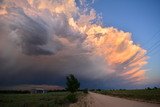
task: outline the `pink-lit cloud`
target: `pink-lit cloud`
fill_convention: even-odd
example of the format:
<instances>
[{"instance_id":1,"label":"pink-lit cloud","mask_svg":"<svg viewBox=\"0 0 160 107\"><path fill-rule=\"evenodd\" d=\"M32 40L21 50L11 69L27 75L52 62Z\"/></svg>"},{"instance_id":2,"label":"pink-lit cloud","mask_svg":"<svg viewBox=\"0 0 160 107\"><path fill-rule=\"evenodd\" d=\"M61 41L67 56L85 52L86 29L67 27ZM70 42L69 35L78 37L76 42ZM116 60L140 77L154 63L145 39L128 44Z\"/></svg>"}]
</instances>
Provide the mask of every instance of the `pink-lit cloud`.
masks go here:
<instances>
[{"instance_id":1,"label":"pink-lit cloud","mask_svg":"<svg viewBox=\"0 0 160 107\"><path fill-rule=\"evenodd\" d=\"M58 80L58 76L62 77L68 74L72 73L79 76L79 78L86 80L93 81L99 81L108 82L113 85L118 84L127 84L131 83L135 84L140 83L145 79L145 73L146 71L143 67L147 62L146 50L142 49L139 45L134 43L132 40L132 34L128 32L121 31L113 27L104 27L100 20L100 16L96 13L94 9L86 8L84 9L79 7L74 0L7 0L3 0L0 4L0 72L1 76L3 76L1 84L10 84L12 80L8 79L13 77L17 79L13 84L24 83L32 83L32 81L40 81L37 83L48 83L45 81L54 81L54 78ZM36 76L34 80L34 75L42 75L40 77ZM85 3L81 3L82 6ZM50 78L53 76L53 80ZM21 78L21 76L25 78Z\"/></svg>"}]
</instances>

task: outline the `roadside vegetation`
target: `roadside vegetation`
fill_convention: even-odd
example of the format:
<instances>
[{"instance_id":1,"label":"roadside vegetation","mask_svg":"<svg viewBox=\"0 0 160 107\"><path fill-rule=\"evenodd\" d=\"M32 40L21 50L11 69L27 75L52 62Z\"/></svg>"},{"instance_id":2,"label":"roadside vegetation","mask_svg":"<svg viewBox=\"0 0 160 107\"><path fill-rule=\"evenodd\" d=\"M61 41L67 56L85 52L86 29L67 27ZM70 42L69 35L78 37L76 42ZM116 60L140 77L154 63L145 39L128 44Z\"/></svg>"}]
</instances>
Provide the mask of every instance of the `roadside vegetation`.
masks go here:
<instances>
[{"instance_id":1,"label":"roadside vegetation","mask_svg":"<svg viewBox=\"0 0 160 107\"><path fill-rule=\"evenodd\" d=\"M73 95L69 92L65 91L60 91L50 92L43 94L38 94L22 93L17 91L16 93L10 92L12 93L0 93L0 107L69 107L70 104L77 102L79 98L83 98L86 94L83 93L83 91L79 91L75 93L77 95Z\"/></svg>"},{"instance_id":2,"label":"roadside vegetation","mask_svg":"<svg viewBox=\"0 0 160 107\"><path fill-rule=\"evenodd\" d=\"M32 94L28 91L13 91L7 90L9 91L3 90L5 91L0 91L0 107L70 107L68 106L72 103L76 103L80 97L81 98L84 97L88 91L89 90L79 90L80 84L78 80L74 75L70 75L66 77L67 82L66 83L66 90L62 90L48 91L48 93L40 94Z\"/></svg>"},{"instance_id":3,"label":"roadside vegetation","mask_svg":"<svg viewBox=\"0 0 160 107\"><path fill-rule=\"evenodd\" d=\"M0 107L66 107L68 106L70 102L68 101L67 97L69 93L67 92L49 92L51 93L41 94L0 94Z\"/></svg>"},{"instance_id":4,"label":"roadside vegetation","mask_svg":"<svg viewBox=\"0 0 160 107\"><path fill-rule=\"evenodd\" d=\"M140 89L134 90L127 90L123 89L117 90L97 90L94 92L106 95L115 96L119 97L124 98L135 100L149 102L156 103L160 103L160 88L156 88L157 87L153 88Z\"/></svg>"}]
</instances>

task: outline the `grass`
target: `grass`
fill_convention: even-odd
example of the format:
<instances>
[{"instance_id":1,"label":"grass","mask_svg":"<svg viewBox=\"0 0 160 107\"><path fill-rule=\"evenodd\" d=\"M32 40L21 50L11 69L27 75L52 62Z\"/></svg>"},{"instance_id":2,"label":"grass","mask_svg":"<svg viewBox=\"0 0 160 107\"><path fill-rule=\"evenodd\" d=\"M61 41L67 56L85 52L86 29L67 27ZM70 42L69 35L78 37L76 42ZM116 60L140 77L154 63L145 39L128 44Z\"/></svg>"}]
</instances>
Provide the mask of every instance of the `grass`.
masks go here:
<instances>
[{"instance_id":1,"label":"grass","mask_svg":"<svg viewBox=\"0 0 160 107\"><path fill-rule=\"evenodd\" d=\"M71 102L69 101L67 97L70 94L67 92L49 92L51 93L41 94L0 94L0 107L68 107ZM78 93L77 93L78 96L82 94Z\"/></svg>"},{"instance_id":2,"label":"grass","mask_svg":"<svg viewBox=\"0 0 160 107\"><path fill-rule=\"evenodd\" d=\"M110 90L96 91L98 93L107 95L116 96L120 97L125 98L136 100L150 102L156 103L160 103L160 89L149 89L151 90L146 89L143 89L139 90Z\"/></svg>"}]
</instances>

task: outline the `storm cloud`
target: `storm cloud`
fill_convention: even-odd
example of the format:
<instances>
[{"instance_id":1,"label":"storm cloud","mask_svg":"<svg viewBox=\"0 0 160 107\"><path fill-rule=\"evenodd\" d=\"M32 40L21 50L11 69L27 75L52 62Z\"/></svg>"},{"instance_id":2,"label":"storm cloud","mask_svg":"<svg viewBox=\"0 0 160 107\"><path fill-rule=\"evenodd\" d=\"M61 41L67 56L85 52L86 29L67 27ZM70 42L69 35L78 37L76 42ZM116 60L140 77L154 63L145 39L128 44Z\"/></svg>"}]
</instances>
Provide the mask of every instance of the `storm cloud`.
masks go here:
<instances>
[{"instance_id":1,"label":"storm cloud","mask_svg":"<svg viewBox=\"0 0 160 107\"><path fill-rule=\"evenodd\" d=\"M79 7L74 0L11 0L4 0L0 2L0 86L24 84L49 84L64 85L65 81L65 76L72 73L76 75L82 83L82 87L113 87L118 85L128 87L142 82L145 78L145 71L143 67L146 63L146 50L142 49L139 45L134 44L131 38L131 33L120 31L113 27L107 28L102 26L101 22L99 22L99 17L93 9L87 8L79 8L86 3L81 3Z\"/></svg>"}]
</instances>

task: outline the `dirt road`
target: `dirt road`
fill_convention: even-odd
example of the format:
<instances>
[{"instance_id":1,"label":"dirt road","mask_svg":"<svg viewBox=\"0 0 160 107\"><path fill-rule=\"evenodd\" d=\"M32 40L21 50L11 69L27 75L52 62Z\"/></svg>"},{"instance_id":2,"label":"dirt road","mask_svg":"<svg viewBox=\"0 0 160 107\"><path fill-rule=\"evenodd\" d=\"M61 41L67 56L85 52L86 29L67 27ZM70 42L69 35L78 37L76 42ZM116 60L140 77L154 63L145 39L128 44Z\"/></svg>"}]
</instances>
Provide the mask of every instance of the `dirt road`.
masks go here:
<instances>
[{"instance_id":1,"label":"dirt road","mask_svg":"<svg viewBox=\"0 0 160 107\"><path fill-rule=\"evenodd\" d=\"M143 102L134 101L121 98L111 97L112 96L103 95L95 93L90 92L85 98L81 100L77 103L71 106L72 107L160 107L160 104L155 104Z\"/></svg>"}]
</instances>

